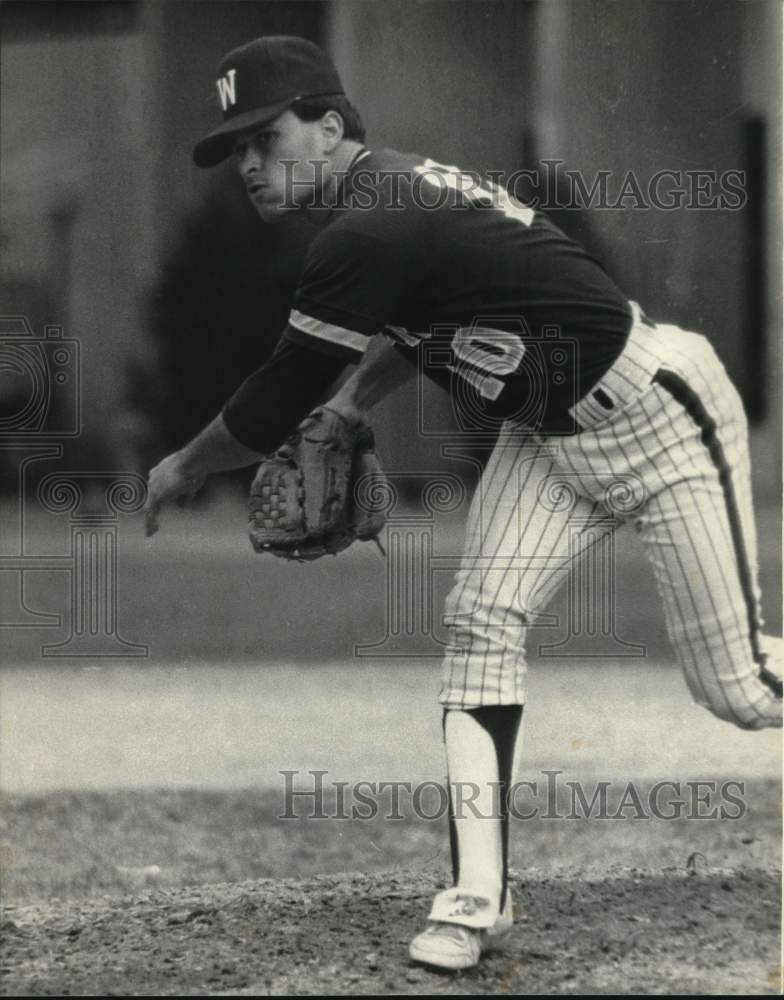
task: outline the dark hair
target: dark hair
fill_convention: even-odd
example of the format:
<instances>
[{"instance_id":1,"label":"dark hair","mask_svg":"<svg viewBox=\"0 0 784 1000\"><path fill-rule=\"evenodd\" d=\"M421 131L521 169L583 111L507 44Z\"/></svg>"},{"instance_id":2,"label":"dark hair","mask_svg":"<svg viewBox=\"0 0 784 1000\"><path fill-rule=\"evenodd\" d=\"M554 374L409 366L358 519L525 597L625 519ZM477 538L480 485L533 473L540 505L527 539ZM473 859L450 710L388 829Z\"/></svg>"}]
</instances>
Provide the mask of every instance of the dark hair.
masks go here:
<instances>
[{"instance_id":1,"label":"dark hair","mask_svg":"<svg viewBox=\"0 0 784 1000\"><path fill-rule=\"evenodd\" d=\"M343 94L339 94L300 98L291 106L291 110L301 121L308 122L320 119L326 112L331 110L337 112L343 120L345 139L361 142L365 142L365 129L358 111Z\"/></svg>"}]
</instances>

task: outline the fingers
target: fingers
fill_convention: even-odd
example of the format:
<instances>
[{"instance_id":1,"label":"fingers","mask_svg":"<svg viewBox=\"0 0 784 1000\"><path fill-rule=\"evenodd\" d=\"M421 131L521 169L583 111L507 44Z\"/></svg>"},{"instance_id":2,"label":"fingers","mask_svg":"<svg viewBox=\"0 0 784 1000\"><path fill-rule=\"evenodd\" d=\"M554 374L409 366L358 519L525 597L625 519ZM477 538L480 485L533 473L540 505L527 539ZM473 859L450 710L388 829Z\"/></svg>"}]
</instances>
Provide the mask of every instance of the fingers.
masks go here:
<instances>
[{"instance_id":1,"label":"fingers","mask_svg":"<svg viewBox=\"0 0 784 1000\"><path fill-rule=\"evenodd\" d=\"M158 531L160 511L164 503L177 502L181 507L194 497L204 483L206 476L195 476L184 471L178 455L176 454L166 458L151 470L149 475L147 501L145 505L145 535L150 538Z\"/></svg>"},{"instance_id":2,"label":"fingers","mask_svg":"<svg viewBox=\"0 0 784 1000\"><path fill-rule=\"evenodd\" d=\"M164 501L175 501L178 507L183 508L193 499L199 488L198 484L185 489L180 492L161 496L152 483L148 486L148 499L144 509L145 519L145 536L149 538L156 534L159 529L159 517ZM157 495L157 499L152 498Z\"/></svg>"},{"instance_id":3,"label":"fingers","mask_svg":"<svg viewBox=\"0 0 784 1000\"><path fill-rule=\"evenodd\" d=\"M156 534L159 528L159 516L162 504L162 500L159 481L158 480L158 466L150 472L148 479L147 494L147 499L144 506L145 524L145 537L149 538Z\"/></svg>"},{"instance_id":4,"label":"fingers","mask_svg":"<svg viewBox=\"0 0 784 1000\"><path fill-rule=\"evenodd\" d=\"M149 538L156 534L159 528L158 518L161 505L158 501L147 505L145 509L145 536Z\"/></svg>"}]
</instances>

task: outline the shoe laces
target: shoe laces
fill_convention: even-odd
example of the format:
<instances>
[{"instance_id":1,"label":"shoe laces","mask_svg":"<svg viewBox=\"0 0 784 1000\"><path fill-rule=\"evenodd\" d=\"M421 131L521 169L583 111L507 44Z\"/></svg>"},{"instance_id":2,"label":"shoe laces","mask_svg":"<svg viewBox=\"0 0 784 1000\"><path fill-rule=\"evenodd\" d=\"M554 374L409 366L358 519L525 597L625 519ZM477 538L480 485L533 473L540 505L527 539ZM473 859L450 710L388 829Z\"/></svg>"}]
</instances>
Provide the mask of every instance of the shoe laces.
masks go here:
<instances>
[{"instance_id":1,"label":"shoe laces","mask_svg":"<svg viewBox=\"0 0 784 1000\"><path fill-rule=\"evenodd\" d=\"M463 944L470 935L470 930L463 926L447 922L435 921L428 928L428 933L432 935L437 935L443 937L449 937Z\"/></svg>"}]
</instances>

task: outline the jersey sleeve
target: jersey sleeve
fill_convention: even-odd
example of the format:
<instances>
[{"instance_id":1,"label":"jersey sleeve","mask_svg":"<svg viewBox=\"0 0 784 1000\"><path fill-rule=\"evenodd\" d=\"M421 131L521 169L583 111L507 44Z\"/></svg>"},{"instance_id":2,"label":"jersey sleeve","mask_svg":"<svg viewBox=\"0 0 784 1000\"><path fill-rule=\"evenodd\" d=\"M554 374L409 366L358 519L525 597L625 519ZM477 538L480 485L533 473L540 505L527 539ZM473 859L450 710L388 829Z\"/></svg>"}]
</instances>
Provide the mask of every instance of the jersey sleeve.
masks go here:
<instances>
[{"instance_id":1,"label":"jersey sleeve","mask_svg":"<svg viewBox=\"0 0 784 1000\"><path fill-rule=\"evenodd\" d=\"M377 236L342 228L333 232L324 230L311 246L289 318L286 337L315 351L353 363L360 362L371 337L388 324L392 324L413 285L415 265L413 248L406 255L398 241L386 241Z\"/></svg>"},{"instance_id":2,"label":"jersey sleeve","mask_svg":"<svg viewBox=\"0 0 784 1000\"><path fill-rule=\"evenodd\" d=\"M344 362L337 358L327 358L287 340L284 335L271 358L243 382L226 403L222 411L224 422L232 435L242 444L261 453L270 453L278 447L306 414L319 404L344 367Z\"/></svg>"}]
</instances>

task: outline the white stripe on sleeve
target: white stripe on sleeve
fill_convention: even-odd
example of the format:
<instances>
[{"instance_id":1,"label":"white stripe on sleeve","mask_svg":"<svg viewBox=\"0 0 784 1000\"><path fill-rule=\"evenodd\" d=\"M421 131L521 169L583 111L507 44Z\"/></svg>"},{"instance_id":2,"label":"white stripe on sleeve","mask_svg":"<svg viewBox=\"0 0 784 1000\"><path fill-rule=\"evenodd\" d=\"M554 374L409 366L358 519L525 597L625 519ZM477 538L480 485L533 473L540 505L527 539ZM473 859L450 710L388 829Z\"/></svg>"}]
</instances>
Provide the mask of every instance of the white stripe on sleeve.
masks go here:
<instances>
[{"instance_id":1,"label":"white stripe on sleeve","mask_svg":"<svg viewBox=\"0 0 784 1000\"><path fill-rule=\"evenodd\" d=\"M367 349L369 337L355 331L319 320L293 309L289 317L289 323L300 331L327 341L364 353Z\"/></svg>"}]
</instances>

